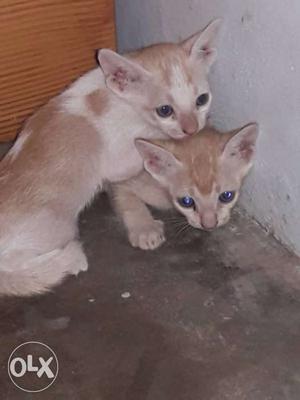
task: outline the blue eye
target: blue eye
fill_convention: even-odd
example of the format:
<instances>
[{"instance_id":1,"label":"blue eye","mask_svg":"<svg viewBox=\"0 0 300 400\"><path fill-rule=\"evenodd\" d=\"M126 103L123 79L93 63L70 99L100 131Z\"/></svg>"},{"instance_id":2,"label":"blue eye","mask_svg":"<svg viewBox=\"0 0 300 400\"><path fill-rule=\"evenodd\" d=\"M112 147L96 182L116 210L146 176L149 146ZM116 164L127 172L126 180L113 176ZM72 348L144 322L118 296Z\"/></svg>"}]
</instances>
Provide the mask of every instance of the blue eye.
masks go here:
<instances>
[{"instance_id":1,"label":"blue eye","mask_svg":"<svg viewBox=\"0 0 300 400\"><path fill-rule=\"evenodd\" d=\"M169 105L163 105L161 106L156 108L156 111L159 116L163 118L166 118L172 115L174 111L172 107Z\"/></svg>"},{"instance_id":2,"label":"blue eye","mask_svg":"<svg viewBox=\"0 0 300 400\"><path fill-rule=\"evenodd\" d=\"M232 201L235 197L235 192L233 191L226 191L222 193L221 193L219 197L219 201L223 203L228 203Z\"/></svg>"},{"instance_id":3,"label":"blue eye","mask_svg":"<svg viewBox=\"0 0 300 400\"><path fill-rule=\"evenodd\" d=\"M187 208L191 208L195 206L195 203L192 197L186 196L178 199L178 203L183 207Z\"/></svg>"},{"instance_id":4,"label":"blue eye","mask_svg":"<svg viewBox=\"0 0 300 400\"><path fill-rule=\"evenodd\" d=\"M203 106L208 103L209 99L209 94L207 93L205 93L199 96L198 97L196 101L196 105L199 107Z\"/></svg>"}]
</instances>

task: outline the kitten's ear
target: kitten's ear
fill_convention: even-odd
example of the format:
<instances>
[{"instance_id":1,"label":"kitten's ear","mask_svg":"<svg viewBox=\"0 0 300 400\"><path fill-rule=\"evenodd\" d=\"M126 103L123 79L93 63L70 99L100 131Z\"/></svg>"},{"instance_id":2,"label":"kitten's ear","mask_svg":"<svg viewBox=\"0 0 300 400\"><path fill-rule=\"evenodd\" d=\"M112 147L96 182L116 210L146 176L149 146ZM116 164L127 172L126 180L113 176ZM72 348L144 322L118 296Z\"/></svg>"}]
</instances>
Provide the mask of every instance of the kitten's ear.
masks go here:
<instances>
[{"instance_id":1,"label":"kitten's ear","mask_svg":"<svg viewBox=\"0 0 300 400\"><path fill-rule=\"evenodd\" d=\"M208 68L212 65L216 58L217 52L215 47L215 42L219 32L223 20L219 18L214 20L203 30L193 35L187 39L183 41L181 45L188 53L190 57L194 60L203 60L206 64Z\"/></svg>"},{"instance_id":2,"label":"kitten's ear","mask_svg":"<svg viewBox=\"0 0 300 400\"><path fill-rule=\"evenodd\" d=\"M144 94L151 79L152 75L137 63L120 55L113 51L108 49L101 49L98 53L98 60L106 80L106 84L113 92L122 97L135 97Z\"/></svg>"},{"instance_id":3,"label":"kitten's ear","mask_svg":"<svg viewBox=\"0 0 300 400\"><path fill-rule=\"evenodd\" d=\"M227 163L231 163L236 170L240 169L246 174L252 165L255 149L256 140L259 132L258 125L257 123L252 123L247 125L238 131L226 144L224 148L222 156L226 161Z\"/></svg>"},{"instance_id":4,"label":"kitten's ear","mask_svg":"<svg viewBox=\"0 0 300 400\"><path fill-rule=\"evenodd\" d=\"M149 172L152 176L154 178L162 183L167 183L168 179L175 174L182 168L182 164L173 154L162 147L141 139L137 139L135 142L136 147L144 161L144 166L145 170Z\"/></svg>"}]
</instances>

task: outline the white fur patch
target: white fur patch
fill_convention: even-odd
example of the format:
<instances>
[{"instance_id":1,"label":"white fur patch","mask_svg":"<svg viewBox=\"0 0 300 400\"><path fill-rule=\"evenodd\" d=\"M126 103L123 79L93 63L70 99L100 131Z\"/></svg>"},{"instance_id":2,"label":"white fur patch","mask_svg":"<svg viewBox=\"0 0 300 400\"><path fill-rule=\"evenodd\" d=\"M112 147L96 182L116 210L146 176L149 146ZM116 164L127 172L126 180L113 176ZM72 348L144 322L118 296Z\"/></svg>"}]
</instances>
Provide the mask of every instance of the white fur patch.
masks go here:
<instances>
[{"instance_id":1,"label":"white fur patch","mask_svg":"<svg viewBox=\"0 0 300 400\"><path fill-rule=\"evenodd\" d=\"M80 96L85 96L100 88L104 85L104 76L101 69L100 68L96 68L82 76L82 77L71 85L70 88L65 91L66 96L67 95Z\"/></svg>"},{"instance_id":2,"label":"white fur patch","mask_svg":"<svg viewBox=\"0 0 300 400\"><path fill-rule=\"evenodd\" d=\"M62 97L62 103L61 107L65 112L79 116L84 116L86 117L89 113L89 111L84 97L79 97L74 96L70 97Z\"/></svg>"},{"instance_id":3,"label":"white fur patch","mask_svg":"<svg viewBox=\"0 0 300 400\"><path fill-rule=\"evenodd\" d=\"M182 110L189 110L191 106L195 101L194 97L194 93L193 86L187 81L187 77L181 66L178 64L173 64L171 71L171 94L175 101Z\"/></svg>"},{"instance_id":4,"label":"white fur patch","mask_svg":"<svg viewBox=\"0 0 300 400\"><path fill-rule=\"evenodd\" d=\"M29 131L23 131L19 136L16 141L12 148L10 150L8 154L9 158L10 156L10 161L14 161L22 149L31 132Z\"/></svg>"},{"instance_id":5,"label":"white fur patch","mask_svg":"<svg viewBox=\"0 0 300 400\"><path fill-rule=\"evenodd\" d=\"M184 73L184 72L179 64L173 64L172 66L171 73L171 77L173 85L180 89L181 89L186 85L187 81L186 76Z\"/></svg>"},{"instance_id":6,"label":"white fur patch","mask_svg":"<svg viewBox=\"0 0 300 400\"><path fill-rule=\"evenodd\" d=\"M104 77L102 72L100 68L96 68L83 76L66 90L61 97L62 101L62 106L63 110L69 113L85 117L90 116L90 112L87 106L85 99L87 95L104 86Z\"/></svg>"}]
</instances>

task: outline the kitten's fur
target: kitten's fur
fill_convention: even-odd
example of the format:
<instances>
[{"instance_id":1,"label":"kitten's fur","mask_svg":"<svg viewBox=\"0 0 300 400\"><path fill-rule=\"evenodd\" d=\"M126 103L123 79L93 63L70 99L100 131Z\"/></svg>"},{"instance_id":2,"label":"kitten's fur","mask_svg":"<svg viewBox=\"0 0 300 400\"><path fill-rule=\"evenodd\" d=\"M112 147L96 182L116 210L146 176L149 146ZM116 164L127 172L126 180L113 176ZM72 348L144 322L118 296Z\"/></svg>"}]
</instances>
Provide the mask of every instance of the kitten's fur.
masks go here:
<instances>
[{"instance_id":1,"label":"kitten's fur","mask_svg":"<svg viewBox=\"0 0 300 400\"><path fill-rule=\"evenodd\" d=\"M145 170L136 177L128 181L112 185L112 191L115 208L126 226L130 243L134 246L143 249L155 249L165 240L162 221L154 220L146 204L159 209L168 209L174 207L185 216L189 224L196 228L205 229L211 229L223 225L229 220L232 207L236 203L242 182L252 165L256 139L258 131L256 124L250 124L238 131L227 133L221 133L211 128L206 128L197 135L179 143L173 140L152 143L142 140L137 140L136 145L144 160ZM223 205L218 199L219 195L226 191L235 191L235 199L231 202ZM190 195L194 200L196 208L184 208L178 203L178 199Z\"/></svg>"},{"instance_id":2,"label":"kitten's fur","mask_svg":"<svg viewBox=\"0 0 300 400\"><path fill-rule=\"evenodd\" d=\"M60 95L43 107L27 121L15 144L0 165L0 294L26 295L40 293L57 284L68 274L74 274L87 269L87 261L77 237L77 216L106 181L114 182L129 178L139 173L143 166L142 160L134 145L134 138L158 139L170 136L178 139L195 132L204 125L210 101L202 108L196 108L195 102L198 95L205 92L210 93L207 80L208 71L215 58L214 41L220 21L216 20L203 31L178 44L158 44L122 57L107 48L100 51L98 57L101 66L85 74ZM171 104L176 112L171 118L162 119L156 114L155 108L164 104Z\"/></svg>"}]
</instances>

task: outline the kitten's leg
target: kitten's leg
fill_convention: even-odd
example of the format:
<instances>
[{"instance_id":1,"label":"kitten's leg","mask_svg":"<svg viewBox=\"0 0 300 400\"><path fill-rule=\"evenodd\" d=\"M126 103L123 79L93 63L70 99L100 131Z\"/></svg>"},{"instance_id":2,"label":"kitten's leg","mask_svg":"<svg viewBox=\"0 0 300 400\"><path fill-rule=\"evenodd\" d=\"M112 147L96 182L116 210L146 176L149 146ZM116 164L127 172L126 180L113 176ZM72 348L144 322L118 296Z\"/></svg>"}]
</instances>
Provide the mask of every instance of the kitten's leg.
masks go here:
<instances>
[{"instance_id":1,"label":"kitten's leg","mask_svg":"<svg viewBox=\"0 0 300 400\"><path fill-rule=\"evenodd\" d=\"M138 247L145 250L151 249L152 250L160 246L165 241L163 225L163 221L156 220L155 221L147 207L138 196L131 192L125 187L121 185L115 185L113 190L114 194L114 203L116 211L121 217L127 230L129 241L133 247Z\"/></svg>"},{"instance_id":2,"label":"kitten's leg","mask_svg":"<svg viewBox=\"0 0 300 400\"><path fill-rule=\"evenodd\" d=\"M114 201L114 206L116 211L121 217L127 229L129 240L133 247L138 247L145 250L151 249L152 250L160 246L165 240L163 222L159 220L155 220L144 202L146 200L148 204L156 206L158 208L167 208L168 201L161 192L147 183L146 187L144 186L142 181L136 179L124 183L113 185L112 190ZM144 187L139 188L140 185ZM148 191L149 196L146 195Z\"/></svg>"}]
</instances>

